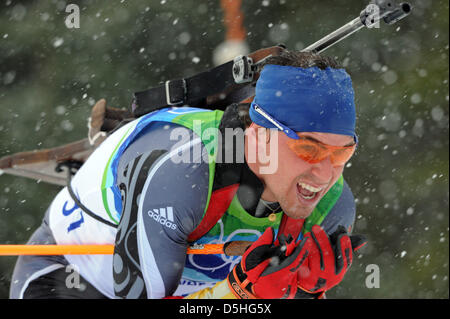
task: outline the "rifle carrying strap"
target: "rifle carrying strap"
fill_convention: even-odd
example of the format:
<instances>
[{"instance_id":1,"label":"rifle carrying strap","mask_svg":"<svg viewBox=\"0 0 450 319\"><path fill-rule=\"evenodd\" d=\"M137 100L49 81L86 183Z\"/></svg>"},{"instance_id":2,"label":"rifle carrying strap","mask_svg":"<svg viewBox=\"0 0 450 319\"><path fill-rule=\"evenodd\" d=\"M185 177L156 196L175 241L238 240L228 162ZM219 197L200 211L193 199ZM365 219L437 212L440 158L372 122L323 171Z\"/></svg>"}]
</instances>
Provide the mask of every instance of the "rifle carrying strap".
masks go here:
<instances>
[{"instance_id":1,"label":"rifle carrying strap","mask_svg":"<svg viewBox=\"0 0 450 319\"><path fill-rule=\"evenodd\" d=\"M187 105L194 106L204 103L205 97L222 92L224 87L228 87L234 83L233 72L232 74L233 61L221 65L205 72L200 73L188 78L183 79L169 80L162 85L143 91L135 93L132 109L135 116L140 116L160 108L167 106Z\"/></svg>"},{"instance_id":2,"label":"rifle carrying strap","mask_svg":"<svg viewBox=\"0 0 450 319\"><path fill-rule=\"evenodd\" d=\"M67 189L72 199L81 210L88 215L93 218L109 226L115 228L119 226L109 221L104 219L93 212L84 205L81 202L73 190L71 183L72 174L74 174L79 167L81 167L82 163L74 161L68 161L60 163L57 167L56 170L62 171L62 167L67 167Z\"/></svg>"},{"instance_id":3,"label":"rifle carrying strap","mask_svg":"<svg viewBox=\"0 0 450 319\"><path fill-rule=\"evenodd\" d=\"M238 103L254 95L254 84L256 81L259 73L256 66L269 56L279 55L285 48L281 46L275 46L256 51L246 56L238 56L233 60L206 71L187 78L168 80L162 85L142 91L134 93L131 111L136 118L153 111L169 106L178 106L187 105L191 107L198 107L219 109L223 109L232 103Z\"/></svg>"}]
</instances>

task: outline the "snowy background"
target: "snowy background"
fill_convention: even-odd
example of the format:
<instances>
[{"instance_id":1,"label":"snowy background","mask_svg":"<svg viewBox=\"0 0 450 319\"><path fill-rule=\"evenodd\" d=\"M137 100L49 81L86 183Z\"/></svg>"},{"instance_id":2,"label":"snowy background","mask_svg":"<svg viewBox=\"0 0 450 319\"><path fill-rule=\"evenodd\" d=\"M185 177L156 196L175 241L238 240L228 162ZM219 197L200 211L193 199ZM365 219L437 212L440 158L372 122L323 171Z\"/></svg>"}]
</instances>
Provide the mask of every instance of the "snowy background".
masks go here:
<instances>
[{"instance_id":1,"label":"snowy background","mask_svg":"<svg viewBox=\"0 0 450 319\"><path fill-rule=\"evenodd\" d=\"M347 166L345 175L355 195L357 206L355 232L366 234L369 241L342 283L327 295L333 298L449 298L449 144L449 2L444 0L412 0L413 14L394 26L381 25L381 29L361 31L326 52L340 60L352 76L356 93L360 144L356 155ZM25 1L2 0L0 7L0 157L21 151L51 147L87 137L87 118L95 101L105 97L110 106L129 107L132 93L158 84L169 79L192 75L213 67L212 52L225 38L223 15L219 0L97 1L59 1L55 0ZM243 2L242 9L247 36L246 40L251 51L283 42L290 49L301 49L359 15L366 1L259 0ZM24 178L2 175L0 179L0 244L24 244L39 225L47 207L60 188ZM0 257L0 298L7 298L11 276L16 257ZM81 9L80 29L68 29L64 23L68 3L77 3ZM366 288L366 266L377 264L380 270L380 288Z\"/></svg>"}]
</instances>

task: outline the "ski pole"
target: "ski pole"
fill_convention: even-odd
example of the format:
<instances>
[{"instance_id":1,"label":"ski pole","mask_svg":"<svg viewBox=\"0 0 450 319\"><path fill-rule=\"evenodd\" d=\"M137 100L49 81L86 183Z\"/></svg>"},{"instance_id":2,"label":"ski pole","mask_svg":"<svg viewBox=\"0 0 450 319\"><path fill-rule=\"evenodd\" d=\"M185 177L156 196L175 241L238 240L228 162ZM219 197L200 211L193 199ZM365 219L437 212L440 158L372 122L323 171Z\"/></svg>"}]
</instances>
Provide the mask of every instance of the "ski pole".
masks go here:
<instances>
[{"instance_id":1,"label":"ski pole","mask_svg":"<svg viewBox=\"0 0 450 319\"><path fill-rule=\"evenodd\" d=\"M0 256L36 255L112 255L114 251L114 245L0 245ZM234 241L223 244L205 244L201 245L197 244L189 246L187 250L187 254L224 254L230 256L241 256L247 248L253 243L248 241Z\"/></svg>"}]
</instances>

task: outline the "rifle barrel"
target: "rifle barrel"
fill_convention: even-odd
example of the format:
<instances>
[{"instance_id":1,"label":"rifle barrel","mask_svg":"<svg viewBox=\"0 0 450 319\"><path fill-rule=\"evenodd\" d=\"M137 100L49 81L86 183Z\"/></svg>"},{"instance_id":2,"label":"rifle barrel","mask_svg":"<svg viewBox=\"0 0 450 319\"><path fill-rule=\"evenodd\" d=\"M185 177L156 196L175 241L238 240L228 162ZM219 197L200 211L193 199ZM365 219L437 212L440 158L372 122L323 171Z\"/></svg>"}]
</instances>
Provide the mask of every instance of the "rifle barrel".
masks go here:
<instances>
[{"instance_id":1,"label":"rifle barrel","mask_svg":"<svg viewBox=\"0 0 450 319\"><path fill-rule=\"evenodd\" d=\"M362 22L360 18L358 17L326 36L304 49L303 48L302 52L308 52L306 51L312 52L319 53L325 50L335 44L346 38L352 34L358 31L365 26Z\"/></svg>"},{"instance_id":2,"label":"rifle barrel","mask_svg":"<svg viewBox=\"0 0 450 319\"><path fill-rule=\"evenodd\" d=\"M368 5L360 14L360 16L354 19L340 28L329 34L301 51L304 52L310 52L319 53L323 51L358 31L364 27L371 28L379 24L382 20L389 25L393 24L407 16L411 13L412 8L410 4L406 2L397 5L395 2L386 0L375 0L375 2Z\"/></svg>"}]
</instances>

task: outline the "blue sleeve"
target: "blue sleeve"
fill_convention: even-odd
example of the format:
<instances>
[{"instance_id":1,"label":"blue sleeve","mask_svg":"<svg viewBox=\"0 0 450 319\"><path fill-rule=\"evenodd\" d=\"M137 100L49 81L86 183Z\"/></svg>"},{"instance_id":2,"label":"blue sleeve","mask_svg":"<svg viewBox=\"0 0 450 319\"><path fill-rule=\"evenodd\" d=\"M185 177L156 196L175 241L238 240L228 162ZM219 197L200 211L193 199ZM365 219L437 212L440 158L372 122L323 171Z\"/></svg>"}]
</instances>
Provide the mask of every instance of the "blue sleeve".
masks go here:
<instances>
[{"instance_id":1,"label":"blue sleeve","mask_svg":"<svg viewBox=\"0 0 450 319\"><path fill-rule=\"evenodd\" d=\"M198 225L202 219L208 195L209 177L209 164L203 160L206 150L198 137L190 130L171 123L155 123L126 149L119 164L119 187L122 193L123 209L116 240L113 264L114 287L116 295L123 298L142 298L157 299L169 296L176 290L183 272L188 244L187 238ZM178 128L184 136L180 139L180 134L173 134ZM186 132L190 135L186 139Z\"/></svg>"},{"instance_id":2,"label":"blue sleeve","mask_svg":"<svg viewBox=\"0 0 450 319\"><path fill-rule=\"evenodd\" d=\"M341 225L345 227L350 234L355 220L356 210L354 198L351 190L347 183L344 180L344 185L342 193L340 197L332 209L325 218L321 225L328 234L331 234L336 231L338 225Z\"/></svg>"}]
</instances>

